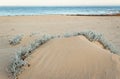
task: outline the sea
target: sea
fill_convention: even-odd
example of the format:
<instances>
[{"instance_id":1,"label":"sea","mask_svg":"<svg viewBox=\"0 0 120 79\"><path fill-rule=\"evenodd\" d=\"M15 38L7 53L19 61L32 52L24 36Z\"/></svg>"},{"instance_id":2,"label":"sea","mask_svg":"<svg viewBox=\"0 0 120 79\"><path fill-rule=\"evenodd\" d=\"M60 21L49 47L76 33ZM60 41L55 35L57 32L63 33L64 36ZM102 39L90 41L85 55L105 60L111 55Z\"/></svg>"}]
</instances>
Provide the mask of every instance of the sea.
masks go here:
<instances>
[{"instance_id":1,"label":"sea","mask_svg":"<svg viewBox=\"0 0 120 79\"><path fill-rule=\"evenodd\" d=\"M111 14L115 14L120 13L120 6L0 6L0 16L19 16L23 15L21 16L28 15L48 15L57 14L61 14L65 15L68 14L73 15L71 14L76 15L76 14L83 15L102 15Z\"/></svg>"}]
</instances>

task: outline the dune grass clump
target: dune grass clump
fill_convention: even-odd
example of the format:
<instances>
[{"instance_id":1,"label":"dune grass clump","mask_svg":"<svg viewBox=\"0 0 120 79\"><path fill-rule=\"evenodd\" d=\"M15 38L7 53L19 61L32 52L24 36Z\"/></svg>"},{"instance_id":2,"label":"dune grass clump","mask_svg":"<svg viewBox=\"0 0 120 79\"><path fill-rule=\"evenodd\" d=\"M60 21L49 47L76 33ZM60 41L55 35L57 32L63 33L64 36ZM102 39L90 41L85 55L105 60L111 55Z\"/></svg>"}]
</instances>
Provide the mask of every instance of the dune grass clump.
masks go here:
<instances>
[{"instance_id":1,"label":"dune grass clump","mask_svg":"<svg viewBox=\"0 0 120 79\"><path fill-rule=\"evenodd\" d=\"M73 33L65 33L64 36L65 37L67 38L73 36Z\"/></svg>"},{"instance_id":2,"label":"dune grass clump","mask_svg":"<svg viewBox=\"0 0 120 79\"><path fill-rule=\"evenodd\" d=\"M81 35L85 36L88 40L92 42L97 41L101 43L105 49L110 50L110 52L115 53L113 54L118 54L119 52L113 44L109 41L100 33L93 31L89 30L87 31L77 32L71 33L71 36L77 36ZM68 36L70 37L70 34L68 35L67 33L67 36L66 35L65 33L65 37L69 37Z\"/></svg>"},{"instance_id":3,"label":"dune grass clump","mask_svg":"<svg viewBox=\"0 0 120 79\"><path fill-rule=\"evenodd\" d=\"M27 58L32 52L33 51L40 46L45 43L49 40L54 38L54 36L47 35L43 35L42 38L36 40L28 45L28 46L20 48L21 49L17 51L15 56L14 56L12 61L8 68L8 71L13 75L14 79L17 79L17 76L20 75L18 74L22 72L22 67L28 64L25 60L25 58Z\"/></svg>"},{"instance_id":4,"label":"dune grass clump","mask_svg":"<svg viewBox=\"0 0 120 79\"><path fill-rule=\"evenodd\" d=\"M86 38L92 42L93 41L98 41L103 38L103 35L100 33L99 33L92 31L84 31L79 33L81 34L79 35L82 35L86 37Z\"/></svg>"},{"instance_id":5,"label":"dune grass clump","mask_svg":"<svg viewBox=\"0 0 120 79\"><path fill-rule=\"evenodd\" d=\"M103 37L103 38L98 41L104 46L104 48L115 54L120 54L120 52L119 52L117 48L116 50L116 48L111 42L107 40Z\"/></svg>"},{"instance_id":6,"label":"dune grass clump","mask_svg":"<svg viewBox=\"0 0 120 79\"><path fill-rule=\"evenodd\" d=\"M118 54L118 52L119 52L113 44L109 41L100 33L99 33L92 31L84 31L86 32L81 32L82 36L83 35L91 41L97 41L101 43L105 49L110 50L110 52L115 53L113 54Z\"/></svg>"},{"instance_id":7,"label":"dune grass clump","mask_svg":"<svg viewBox=\"0 0 120 79\"><path fill-rule=\"evenodd\" d=\"M11 64L9 65L8 70L11 74L12 76L13 74L14 79L17 79L17 75L19 75L19 73L23 70L21 69L23 65L24 67L26 64L26 63L23 58L23 53L24 55L25 51L22 47L22 49L18 50L16 54L13 58Z\"/></svg>"},{"instance_id":8,"label":"dune grass clump","mask_svg":"<svg viewBox=\"0 0 120 79\"><path fill-rule=\"evenodd\" d=\"M9 40L10 45L14 45L19 44L22 39L23 35L17 35L15 36L10 39Z\"/></svg>"}]
</instances>

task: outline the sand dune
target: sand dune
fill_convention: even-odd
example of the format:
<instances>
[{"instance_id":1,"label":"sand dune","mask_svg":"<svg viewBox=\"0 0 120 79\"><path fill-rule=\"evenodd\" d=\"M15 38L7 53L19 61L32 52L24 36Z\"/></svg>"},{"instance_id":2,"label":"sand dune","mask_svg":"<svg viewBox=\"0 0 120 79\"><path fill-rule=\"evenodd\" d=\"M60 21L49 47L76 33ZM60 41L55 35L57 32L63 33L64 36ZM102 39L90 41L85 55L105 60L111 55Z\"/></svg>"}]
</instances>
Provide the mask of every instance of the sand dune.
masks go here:
<instances>
[{"instance_id":1,"label":"sand dune","mask_svg":"<svg viewBox=\"0 0 120 79\"><path fill-rule=\"evenodd\" d=\"M19 77L19 79L58 79L120 79L120 68L119 70L120 64L120 57L116 55L111 53L100 46L87 40L85 37L81 36L77 37L72 37L68 38L56 39L51 40L46 43L41 47L34 52L27 60L29 61L30 65L30 67L25 69L25 70Z\"/></svg>"}]
</instances>

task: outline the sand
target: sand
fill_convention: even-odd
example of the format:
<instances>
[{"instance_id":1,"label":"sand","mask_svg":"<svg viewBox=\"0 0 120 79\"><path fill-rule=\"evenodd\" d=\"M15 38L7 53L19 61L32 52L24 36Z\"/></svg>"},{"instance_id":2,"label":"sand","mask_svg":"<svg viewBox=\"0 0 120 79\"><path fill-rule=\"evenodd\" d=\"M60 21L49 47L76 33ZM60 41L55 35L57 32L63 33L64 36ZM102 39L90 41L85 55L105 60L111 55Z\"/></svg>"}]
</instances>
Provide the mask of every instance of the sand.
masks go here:
<instances>
[{"instance_id":1,"label":"sand","mask_svg":"<svg viewBox=\"0 0 120 79\"><path fill-rule=\"evenodd\" d=\"M35 54L31 55L30 60L31 58L30 62L31 66L23 72L25 75L21 74L20 79L34 79L38 77L40 77L43 79L47 79L49 78L54 79L58 79L62 78L65 79L66 77L69 79L73 79L73 77L78 78L84 78L86 79L99 77L96 79L119 79L120 77L118 76L119 72L118 66L119 68L120 59L118 55L110 54L110 52L102 49L99 45L94 44L83 38L75 37L76 38L64 39L58 39L52 40L41 47L35 51ZM50 34L62 34L67 32L71 32L82 31L88 29L95 30L95 31L103 33L105 37L113 43L116 47L120 48L120 16L74 16L54 15L43 15L41 16L6 16L0 17L0 79L8 79L8 75L9 75L6 71L9 64L11 60L11 57L14 56L15 52L21 46L26 45L33 40L39 36L39 35L35 37L34 36L30 37L28 36L32 33L39 34L49 33ZM24 34L24 37L20 44L16 46L10 46L8 42L8 39L14 35L16 35L17 34ZM41 59L41 55L46 58ZM82 50L83 48L83 52L79 52ZM41 69L38 69L39 65ZM53 77L53 74L57 74L55 75ZM89 49L89 51L88 50L84 49ZM86 75L87 73L87 76L83 76ZM84 54L82 53L85 52ZM34 73L37 72L39 73Z\"/></svg>"},{"instance_id":2,"label":"sand","mask_svg":"<svg viewBox=\"0 0 120 79\"><path fill-rule=\"evenodd\" d=\"M96 31L104 34L106 38L107 38L118 47L120 48L120 42L119 44L120 36L120 16L72 16L56 15L44 15L40 16L15 16L9 17L11 16L0 17L0 36L10 35L19 34L23 34L40 33L58 34L59 33L71 32L82 31L88 29L94 30ZM118 39L115 39L116 38Z\"/></svg>"},{"instance_id":3,"label":"sand","mask_svg":"<svg viewBox=\"0 0 120 79\"><path fill-rule=\"evenodd\" d=\"M19 79L38 79L36 78L45 79L119 79L120 77L120 68L119 70L120 64L120 57L109 52L110 51L105 50L97 45L88 41L85 37L81 36L79 37L75 37L58 39L54 39L49 41L33 53L29 58L30 67L25 70L20 76Z\"/></svg>"}]
</instances>

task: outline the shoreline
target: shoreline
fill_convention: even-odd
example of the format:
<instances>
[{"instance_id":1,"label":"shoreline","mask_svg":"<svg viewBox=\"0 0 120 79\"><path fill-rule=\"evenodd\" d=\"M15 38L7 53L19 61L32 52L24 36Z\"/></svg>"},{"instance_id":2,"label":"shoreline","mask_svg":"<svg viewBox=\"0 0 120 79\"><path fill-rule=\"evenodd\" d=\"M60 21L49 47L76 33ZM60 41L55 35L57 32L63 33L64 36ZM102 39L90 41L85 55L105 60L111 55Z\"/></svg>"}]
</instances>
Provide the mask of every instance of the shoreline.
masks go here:
<instances>
[{"instance_id":1,"label":"shoreline","mask_svg":"<svg viewBox=\"0 0 120 79\"><path fill-rule=\"evenodd\" d=\"M9 17L20 16L50 16L48 15L53 16L51 15L55 16L53 15L58 16L58 15L63 16L120 16L120 13L115 13L117 14L46 14L34 15L9 15L1 16L0 14L0 17L7 17L11 16Z\"/></svg>"},{"instance_id":2,"label":"shoreline","mask_svg":"<svg viewBox=\"0 0 120 79\"><path fill-rule=\"evenodd\" d=\"M95 14L87 15L81 14L77 14L73 15L75 14L69 15L67 16L120 16L120 13L116 14L97 14L99 15Z\"/></svg>"}]
</instances>

